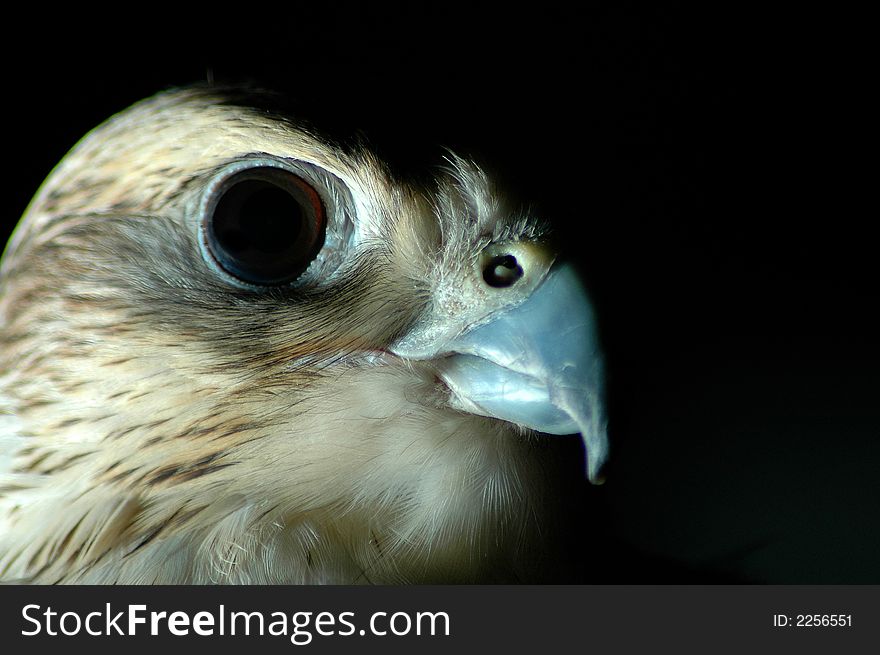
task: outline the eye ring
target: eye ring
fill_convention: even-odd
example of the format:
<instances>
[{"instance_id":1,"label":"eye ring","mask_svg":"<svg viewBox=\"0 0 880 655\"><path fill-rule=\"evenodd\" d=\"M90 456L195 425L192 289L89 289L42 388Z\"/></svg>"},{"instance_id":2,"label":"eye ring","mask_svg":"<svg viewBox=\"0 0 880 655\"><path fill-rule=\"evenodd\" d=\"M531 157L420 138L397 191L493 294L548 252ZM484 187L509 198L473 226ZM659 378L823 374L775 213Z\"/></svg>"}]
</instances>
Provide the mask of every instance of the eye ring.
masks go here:
<instances>
[{"instance_id":1,"label":"eye ring","mask_svg":"<svg viewBox=\"0 0 880 655\"><path fill-rule=\"evenodd\" d=\"M313 186L300 176L284 168L263 165L244 168L225 177L213 185L203 206L201 225L202 242L205 250L217 266L238 281L259 287L284 285L296 280L316 257L324 243L327 219L323 200Z\"/></svg>"}]
</instances>

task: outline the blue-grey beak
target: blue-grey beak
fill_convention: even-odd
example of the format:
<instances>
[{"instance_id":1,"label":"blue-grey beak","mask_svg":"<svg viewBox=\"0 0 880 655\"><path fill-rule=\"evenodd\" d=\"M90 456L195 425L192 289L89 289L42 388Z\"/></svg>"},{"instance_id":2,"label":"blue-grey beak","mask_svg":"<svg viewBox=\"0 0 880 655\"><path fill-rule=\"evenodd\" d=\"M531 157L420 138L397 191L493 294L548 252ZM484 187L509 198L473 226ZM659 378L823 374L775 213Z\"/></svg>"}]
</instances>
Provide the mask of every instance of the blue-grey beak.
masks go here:
<instances>
[{"instance_id":1,"label":"blue-grey beak","mask_svg":"<svg viewBox=\"0 0 880 655\"><path fill-rule=\"evenodd\" d=\"M607 458L608 448L603 392L603 364L592 305L572 265L556 263L524 301L491 317L489 321L459 335L448 344L449 356L438 362L439 375L452 391L454 406L467 412L501 419L545 433L559 435L580 433L585 447L587 474L592 483L602 483L601 469Z\"/></svg>"}]
</instances>

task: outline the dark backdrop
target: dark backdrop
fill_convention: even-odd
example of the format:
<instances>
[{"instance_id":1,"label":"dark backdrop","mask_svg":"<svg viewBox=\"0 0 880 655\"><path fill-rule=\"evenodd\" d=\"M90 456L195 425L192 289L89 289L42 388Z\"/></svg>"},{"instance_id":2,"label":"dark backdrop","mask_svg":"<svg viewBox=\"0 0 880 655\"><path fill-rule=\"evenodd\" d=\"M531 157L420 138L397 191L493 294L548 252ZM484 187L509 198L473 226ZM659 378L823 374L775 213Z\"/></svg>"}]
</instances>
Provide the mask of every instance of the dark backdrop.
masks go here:
<instances>
[{"instance_id":1,"label":"dark backdrop","mask_svg":"<svg viewBox=\"0 0 880 655\"><path fill-rule=\"evenodd\" d=\"M563 11L493 15L439 8L406 12L269 10L220 29L206 24L185 27L170 19L159 28L131 29L134 17L92 33L66 24L31 34L30 47L3 45L7 200L4 228L9 232L40 182L80 136L113 113L160 89L212 78L219 83L246 80L281 91L319 125L340 135L361 131L402 174L428 174L448 147L477 157L564 231L571 256L580 261L598 308L608 357L613 458L606 486L581 490L571 529L579 564L570 581L631 582L753 582L880 583L880 512L876 292L875 242L866 226L875 218L854 199L869 177L855 156L860 152L858 41L836 17L714 9L708 13L669 5L648 9L610 1Z\"/></svg>"}]
</instances>

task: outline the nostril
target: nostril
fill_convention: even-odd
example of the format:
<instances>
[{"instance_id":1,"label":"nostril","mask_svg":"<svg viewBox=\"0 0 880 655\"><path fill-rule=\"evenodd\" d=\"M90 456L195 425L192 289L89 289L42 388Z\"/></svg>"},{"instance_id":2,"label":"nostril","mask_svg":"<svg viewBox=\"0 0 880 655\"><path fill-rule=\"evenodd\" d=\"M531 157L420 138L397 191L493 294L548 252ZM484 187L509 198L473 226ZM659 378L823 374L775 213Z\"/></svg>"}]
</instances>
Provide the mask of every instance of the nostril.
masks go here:
<instances>
[{"instance_id":1,"label":"nostril","mask_svg":"<svg viewBox=\"0 0 880 655\"><path fill-rule=\"evenodd\" d=\"M516 283L523 276L524 272L516 257L510 254L504 254L491 257L484 267L483 272L484 281L491 287L500 288L509 287Z\"/></svg>"}]
</instances>

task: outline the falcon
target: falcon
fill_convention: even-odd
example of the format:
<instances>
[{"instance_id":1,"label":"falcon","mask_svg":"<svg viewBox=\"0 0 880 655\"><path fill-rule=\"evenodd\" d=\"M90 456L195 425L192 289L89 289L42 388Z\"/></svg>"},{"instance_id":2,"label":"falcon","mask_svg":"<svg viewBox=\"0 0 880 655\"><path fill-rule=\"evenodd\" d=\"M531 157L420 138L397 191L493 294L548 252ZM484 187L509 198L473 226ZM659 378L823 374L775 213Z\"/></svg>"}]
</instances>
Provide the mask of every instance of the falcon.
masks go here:
<instances>
[{"instance_id":1,"label":"falcon","mask_svg":"<svg viewBox=\"0 0 880 655\"><path fill-rule=\"evenodd\" d=\"M382 584L527 581L551 546L558 485L555 435L581 435L585 476L598 483L607 454L602 360L593 309L575 268L557 255L547 219L512 206L482 167L451 153L428 185L402 181L363 144L336 144L287 116L262 109L250 93L206 87L165 91L120 113L84 137L44 182L6 246L0 276L0 580L20 583L129 584Z\"/></svg>"}]
</instances>

